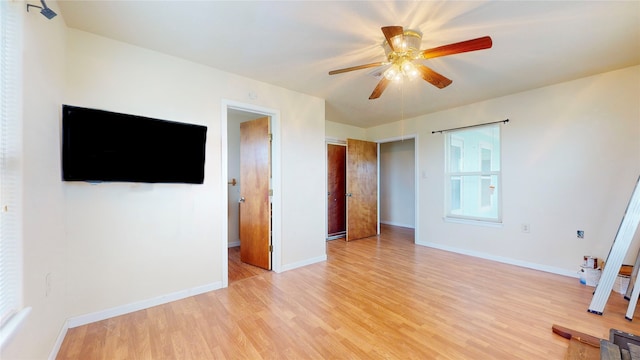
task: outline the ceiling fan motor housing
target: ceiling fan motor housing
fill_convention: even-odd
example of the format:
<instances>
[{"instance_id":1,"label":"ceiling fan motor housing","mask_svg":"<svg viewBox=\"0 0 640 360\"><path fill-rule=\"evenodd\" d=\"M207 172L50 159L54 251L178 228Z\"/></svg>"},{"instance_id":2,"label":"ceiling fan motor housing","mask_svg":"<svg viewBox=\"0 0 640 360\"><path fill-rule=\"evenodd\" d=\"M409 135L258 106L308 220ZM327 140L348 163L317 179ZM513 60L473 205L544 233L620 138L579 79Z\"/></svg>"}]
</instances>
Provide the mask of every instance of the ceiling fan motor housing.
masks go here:
<instances>
[{"instance_id":1,"label":"ceiling fan motor housing","mask_svg":"<svg viewBox=\"0 0 640 360\"><path fill-rule=\"evenodd\" d=\"M393 63L393 58L397 58L403 56L409 56L414 60L419 54L422 38L422 34L420 31L408 29L410 30L404 30L403 35L394 36L391 40L396 51L392 50L386 39L383 41L382 46L389 61Z\"/></svg>"}]
</instances>

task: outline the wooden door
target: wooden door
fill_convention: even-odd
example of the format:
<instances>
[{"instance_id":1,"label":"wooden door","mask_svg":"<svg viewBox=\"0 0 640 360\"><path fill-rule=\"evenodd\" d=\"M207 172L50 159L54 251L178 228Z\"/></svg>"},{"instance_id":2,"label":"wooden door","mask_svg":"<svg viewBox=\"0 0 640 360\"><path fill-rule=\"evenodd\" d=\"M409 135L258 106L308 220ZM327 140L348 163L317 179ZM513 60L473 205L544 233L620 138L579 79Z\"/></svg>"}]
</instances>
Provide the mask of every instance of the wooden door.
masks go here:
<instances>
[{"instance_id":1,"label":"wooden door","mask_svg":"<svg viewBox=\"0 0 640 360\"><path fill-rule=\"evenodd\" d=\"M240 204L240 233L241 261L252 265L271 270L271 252L270 221L271 217L269 193L270 171L270 152L269 117L265 117L240 123L240 189L241 193Z\"/></svg>"},{"instance_id":2,"label":"wooden door","mask_svg":"<svg viewBox=\"0 0 640 360\"><path fill-rule=\"evenodd\" d=\"M351 139L347 139L347 175L346 179L347 185L347 233L346 240L348 241L377 235L377 198L378 194L377 183L377 143Z\"/></svg>"},{"instance_id":3,"label":"wooden door","mask_svg":"<svg viewBox=\"0 0 640 360\"><path fill-rule=\"evenodd\" d=\"M327 231L328 237L337 237L346 233L346 201L345 197L346 191L346 147L341 145L327 144L327 163L328 191L327 207L328 215L328 229Z\"/></svg>"}]
</instances>

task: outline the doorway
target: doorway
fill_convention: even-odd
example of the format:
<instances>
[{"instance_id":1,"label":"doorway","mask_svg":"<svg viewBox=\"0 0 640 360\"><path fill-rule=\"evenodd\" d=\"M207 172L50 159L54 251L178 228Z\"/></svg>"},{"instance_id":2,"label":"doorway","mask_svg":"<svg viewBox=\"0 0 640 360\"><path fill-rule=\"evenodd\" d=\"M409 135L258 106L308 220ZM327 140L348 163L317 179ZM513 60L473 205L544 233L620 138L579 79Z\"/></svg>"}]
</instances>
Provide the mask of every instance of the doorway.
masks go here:
<instances>
[{"instance_id":1,"label":"doorway","mask_svg":"<svg viewBox=\"0 0 640 360\"><path fill-rule=\"evenodd\" d=\"M401 137L385 139L378 141L378 162L377 162L379 185L377 201L379 210L376 215L378 224L390 225L396 227L412 229L414 243L419 238L418 189L417 185L420 178L418 171L417 135L409 135ZM341 225L345 229L337 233L331 222L331 216L343 217L341 209L335 210L335 204L341 199L334 194L334 188L333 182L344 182L340 175L332 174L332 167L345 168L342 152L331 150L341 146L346 153L347 142L338 140L327 140L327 209L328 213L327 230L327 240L345 238L346 225ZM332 152L338 154L339 161L331 160ZM422 174L422 178L426 178L426 174Z\"/></svg>"},{"instance_id":2,"label":"doorway","mask_svg":"<svg viewBox=\"0 0 640 360\"><path fill-rule=\"evenodd\" d=\"M346 237L346 144L339 144L327 143L327 214L328 218L327 233L327 240L332 240Z\"/></svg>"},{"instance_id":3,"label":"doorway","mask_svg":"<svg viewBox=\"0 0 640 360\"><path fill-rule=\"evenodd\" d=\"M259 274L270 269L276 272L280 272L280 230L281 218L279 165L279 111L228 101L223 101L221 120L222 144L221 148L223 197L221 215L228 220L222 224L221 258L222 276L222 287L228 286L229 282ZM256 163L252 163L253 168L248 172L249 176L242 176L243 171L240 158L247 155L241 155L241 142L248 140L240 135L245 128L253 129L258 128L258 132L265 132L264 136L269 136L267 154L259 161L266 162L266 175L254 176L255 171L265 172L265 166L256 170ZM247 181L261 181L266 180L261 192L265 194L258 202L267 204L258 206L261 221L244 222L244 231L241 231L243 210L246 218L256 219L256 210L250 210L257 201L251 200L252 194L247 189L254 190L258 185L248 185ZM258 249L258 253L268 252L256 257L254 252L240 253L250 248L257 249L261 243L256 243L251 239L246 239L253 234L261 239L266 237L268 242L266 246ZM263 121L260 126L246 125ZM265 146L264 141L260 140L259 146ZM267 121L266 132L263 119ZM239 257L244 257L242 262Z\"/></svg>"},{"instance_id":4,"label":"doorway","mask_svg":"<svg viewBox=\"0 0 640 360\"><path fill-rule=\"evenodd\" d=\"M347 241L360 239L377 235L379 230L378 221L378 151L376 143L367 141L352 139L348 139L343 143L327 143L327 240L343 238Z\"/></svg>"},{"instance_id":5,"label":"doorway","mask_svg":"<svg viewBox=\"0 0 640 360\"><path fill-rule=\"evenodd\" d=\"M418 186L416 140L414 136L383 140L379 142L379 171L380 175L379 198L379 220L381 224L410 229L414 229L414 242L417 237L418 223L417 207L418 201L417 190Z\"/></svg>"}]
</instances>

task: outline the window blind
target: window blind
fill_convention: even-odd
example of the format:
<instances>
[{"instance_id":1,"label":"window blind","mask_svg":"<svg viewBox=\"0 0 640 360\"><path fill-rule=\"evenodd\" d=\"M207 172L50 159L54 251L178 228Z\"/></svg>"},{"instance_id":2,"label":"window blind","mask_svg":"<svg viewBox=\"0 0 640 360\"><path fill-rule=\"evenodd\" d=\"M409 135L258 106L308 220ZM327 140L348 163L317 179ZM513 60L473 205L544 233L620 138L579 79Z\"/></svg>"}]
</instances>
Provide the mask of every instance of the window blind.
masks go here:
<instances>
[{"instance_id":1,"label":"window blind","mask_svg":"<svg viewBox=\"0 0 640 360\"><path fill-rule=\"evenodd\" d=\"M22 295L21 272L22 261L21 254L20 182L21 136L21 72L21 23L20 10L23 3L19 1L0 1L0 25L1 29L0 60L0 209L0 328L4 328L7 323L21 308Z\"/></svg>"}]
</instances>

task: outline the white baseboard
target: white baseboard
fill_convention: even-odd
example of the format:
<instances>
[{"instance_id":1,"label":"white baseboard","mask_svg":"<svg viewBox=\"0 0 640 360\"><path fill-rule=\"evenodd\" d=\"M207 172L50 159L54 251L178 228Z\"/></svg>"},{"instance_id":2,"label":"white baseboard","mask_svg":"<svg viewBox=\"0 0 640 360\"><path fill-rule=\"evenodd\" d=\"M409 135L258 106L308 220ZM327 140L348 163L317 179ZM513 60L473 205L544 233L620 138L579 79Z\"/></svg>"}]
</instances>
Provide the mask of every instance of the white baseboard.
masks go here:
<instances>
[{"instance_id":1,"label":"white baseboard","mask_svg":"<svg viewBox=\"0 0 640 360\"><path fill-rule=\"evenodd\" d=\"M235 247L241 246L240 245L240 241L232 241L234 242L229 242L228 244L228 248Z\"/></svg>"},{"instance_id":2,"label":"white baseboard","mask_svg":"<svg viewBox=\"0 0 640 360\"><path fill-rule=\"evenodd\" d=\"M108 309L67 319L67 328L72 328L103 320L141 310L171 302L222 288L222 281L213 283L192 288L183 290L149 299Z\"/></svg>"},{"instance_id":3,"label":"white baseboard","mask_svg":"<svg viewBox=\"0 0 640 360\"><path fill-rule=\"evenodd\" d=\"M320 262L326 261L327 260L327 256L325 253L325 255L290 264L284 265L281 268L279 272L282 272L295 269L301 267L309 265Z\"/></svg>"},{"instance_id":4,"label":"white baseboard","mask_svg":"<svg viewBox=\"0 0 640 360\"><path fill-rule=\"evenodd\" d=\"M494 261L522 267L551 273L576 278L578 277L577 271L571 271L561 268L544 265L508 258L475 251L457 248L429 242L416 242L416 244L456 253L462 254Z\"/></svg>"},{"instance_id":5,"label":"white baseboard","mask_svg":"<svg viewBox=\"0 0 640 360\"><path fill-rule=\"evenodd\" d=\"M192 296L216 290L222 288L222 282L216 282L210 284L183 290L153 298L108 309L88 314L72 317L65 321L48 358L50 360L55 360L67 333L68 329L122 315L160 305Z\"/></svg>"},{"instance_id":6,"label":"white baseboard","mask_svg":"<svg viewBox=\"0 0 640 360\"><path fill-rule=\"evenodd\" d=\"M394 226L402 227L406 228L415 229L415 225L405 224L389 221L385 221L381 220L380 223L383 224Z\"/></svg>"},{"instance_id":7,"label":"white baseboard","mask_svg":"<svg viewBox=\"0 0 640 360\"><path fill-rule=\"evenodd\" d=\"M63 325L63 327L60 332L52 349L49 355L48 360L55 360L57 357L59 351L66 335L69 328L69 322L67 319Z\"/></svg>"}]
</instances>

